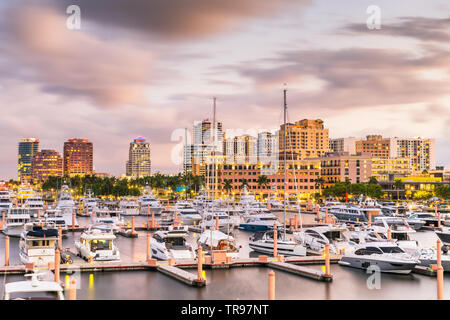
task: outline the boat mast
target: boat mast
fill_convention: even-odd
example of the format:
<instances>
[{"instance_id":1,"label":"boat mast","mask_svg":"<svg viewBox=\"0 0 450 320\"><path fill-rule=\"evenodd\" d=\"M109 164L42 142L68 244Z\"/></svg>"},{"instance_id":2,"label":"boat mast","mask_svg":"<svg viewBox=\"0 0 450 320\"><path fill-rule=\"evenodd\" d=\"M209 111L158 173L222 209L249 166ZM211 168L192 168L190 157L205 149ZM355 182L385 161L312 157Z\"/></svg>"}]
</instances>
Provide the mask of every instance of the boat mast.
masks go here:
<instances>
[{"instance_id":1,"label":"boat mast","mask_svg":"<svg viewBox=\"0 0 450 320\"><path fill-rule=\"evenodd\" d=\"M213 166L214 170L214 177L213 196L213 202L215 199L216 195L217 181L216 162L216 128L216 97L213 97L213 154L214 162Z\"/></svg>"},{"instance_id":2,"label":"boat mast","mask_svg":"<svg viewBox=\"0 0 450 320\"><path fill-rule=\"evenodd\" d=\"M284 141L284 240L286 240L286 201L288 197L287 196L287 163L286 158L287 154L286 149L287 151L287 132L286 128L287 112L287 108L286 97L287 89L284 89Z\"/></svg>"}]
</instances>

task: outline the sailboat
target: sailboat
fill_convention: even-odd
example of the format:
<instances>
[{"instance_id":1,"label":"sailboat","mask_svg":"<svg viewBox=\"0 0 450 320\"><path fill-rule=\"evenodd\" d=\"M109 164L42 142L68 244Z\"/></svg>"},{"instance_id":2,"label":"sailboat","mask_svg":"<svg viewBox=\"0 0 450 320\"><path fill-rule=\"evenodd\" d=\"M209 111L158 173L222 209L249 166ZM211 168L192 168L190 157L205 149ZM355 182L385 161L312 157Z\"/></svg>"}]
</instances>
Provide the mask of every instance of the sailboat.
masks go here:
<instances>
[{"instance_id":1,"label":"sailboat","mask_svg":"<svg viewBox=\"0 0 450 320\"><path fill-rule=\"evenodd\" d=\"M277 232L277 253L282 255L291 256L306 256L306 247L286 238L286 226L284 223L284 231L282 234ZM249 246L252 250L263 253L273 255L274 251L274 230L270 230L263 233L257 233L252 237L250 239ZM286 146L284 149L284 193L286 199L287 191L287 167ZM286 140L286 120L287 112L286 94L287 90L284 88L284 134ZM286 221L286 201L283 201L284 217L284 221Z\"/></svg>"}]
</instances>

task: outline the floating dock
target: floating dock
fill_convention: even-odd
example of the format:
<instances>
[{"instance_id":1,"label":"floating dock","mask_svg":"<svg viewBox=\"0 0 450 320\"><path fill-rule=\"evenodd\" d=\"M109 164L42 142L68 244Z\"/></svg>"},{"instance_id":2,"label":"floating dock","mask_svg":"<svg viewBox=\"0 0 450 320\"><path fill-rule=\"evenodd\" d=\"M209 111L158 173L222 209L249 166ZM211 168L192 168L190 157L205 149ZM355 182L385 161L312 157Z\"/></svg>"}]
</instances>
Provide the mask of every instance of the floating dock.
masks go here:
<instances>
[{"instance_id":1,"label":"floating dock","mask_svg":"<svg viewBox=\"0 0 450 320\"><path fill-rule=\"evenodd\" d=\"M177 267L168 265L158 265L157 270L165 274L183 282L192 286L202 287L206 285L207 284L206 279L202 280L198 280L197 276L194 274L186 271Z\"/></svg>"},{"instance_id":2,"label":"floating dock","mask_svg":"<svg viewBox=\"0 0 450 320\"><path fill-rule=\"evenodd\" d=\"M294 274L307 277L316 280L328 282L332 281L332 275L330 274L328 275L324 272L318 270L314 270L309 268L284 262L277 261L275 262L269 262L268 267L280 270Z\"/></svg>"}]
</instances>

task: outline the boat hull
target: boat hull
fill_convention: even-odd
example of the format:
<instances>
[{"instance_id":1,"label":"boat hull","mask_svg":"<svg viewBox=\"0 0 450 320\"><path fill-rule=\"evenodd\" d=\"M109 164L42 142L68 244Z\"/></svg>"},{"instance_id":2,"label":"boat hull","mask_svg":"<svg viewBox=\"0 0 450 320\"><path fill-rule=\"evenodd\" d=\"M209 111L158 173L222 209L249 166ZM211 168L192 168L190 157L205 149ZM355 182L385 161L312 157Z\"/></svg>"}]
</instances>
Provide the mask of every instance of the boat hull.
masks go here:
<instances>
[{"instance_id":1,"label":"boat hull","mask_svg":"<svg viewBox=\"0 0 450 320\"><path fill-rule=\"evenodd\" d=\"M360 269L365 270L371 266L375 266L379 267L380 271L386 273L409 274L412 270L418 263L414 261L409 262L409 261L386 260L382 260L366 258L350 256L343 256L339 263L341 265Z\"/></svg>"}]
</instances>

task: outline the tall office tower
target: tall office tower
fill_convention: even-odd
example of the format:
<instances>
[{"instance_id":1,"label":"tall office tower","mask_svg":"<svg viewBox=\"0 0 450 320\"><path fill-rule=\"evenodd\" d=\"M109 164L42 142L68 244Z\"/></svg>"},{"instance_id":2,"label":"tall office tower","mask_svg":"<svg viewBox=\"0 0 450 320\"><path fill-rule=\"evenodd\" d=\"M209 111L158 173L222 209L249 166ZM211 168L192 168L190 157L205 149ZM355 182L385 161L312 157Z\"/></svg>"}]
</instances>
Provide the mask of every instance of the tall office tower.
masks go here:
<instances>
[{"instance_id":1,"label":"tall office tower","mask_svg":"<svg viewBox=\"0 0 450 320\"><path fill-rule=\"evenodd\" d=\"M135 178L142 177L151 175L151 154L150 145L144 137L138 137L130 143L129 152L129 159L126 164L126 175Z\"/></svg>"},{"instance_id":2,"label":"tall office tower","mask_svg":"<svg viewBox=\"0 0 450 320\"><path fill-rule=\"evenodd\" d=\"M39 140L34 138L25 138L20 140L18 147L18 178L19 182L26 182L32 180L32 175L31 171L32 163L33 156L38 152L39 148Z\"/></svg>"},{"instance_id":3,"label":"tall office tower","mask_svg":"<svg viewBox=\"0 0 450 320\"><path fill-rule=\"evenodd\" d=\"M383 139L381 135L367 135L365 140L357 140L355 144L356 146L356 152L370 153L372 157L377 158L386 159L390 157L390 148L391 142L389 138Z\"/></svg>"},{"instance_id":4,"label":"tall office tower","mask_svg":"<svg viewBox=\"0 0 450 320\"><path fill-rule=\"evenodd\" d=\"M226 147L226 163L236 163L240 164L257 163L257 138L249 135L243 135L230 138L228 138L225 143Z\"/></svg>"},{"instance_id":5,"label":"tall office tower","mask_svg":"<svg viewBox=\"0 0 450 320\"><path fill-rule=\"evenodd\" d=\"M348 137L346 138L342 138L330 139L330 145L329 147L331 152L347 152L350 154L355 154L356 152L356 142L358 139L354 137Z\"/></svg>"},{"instance_id":6,"label":"tall office tower","mask_svg":"<svg viewBox=\"0 0 450 320\"><path fill-rule=\"evenodd\" d=\"M185 171L191 171L197 174L204 169L198 169L204 166L210 155L214 150L218 155L223 154L224 136L221 122L216 122L216 129L213 133L213 123L208 118L203 120L194 122L193 130L192 143L184 146L183 153L183 167Z\"/></svg>"},{"instance_id":7,"label":"tall office tower","mask_svg":"<svg viewBox=\"0 0 450 320\"><path fill-rule=\"evenodd\" d=\"M435 152L435 139L409 138L396 138L398 137L390 139L391 146L390 155L393 158L404 158L406 157L410 159L412 169L415 171L431 170L435 169L436 165Z\"/></svg>"},{"instance_id":8,"label":"tall office tower","mask_svg":"<svg viewBox=\"0 0 450 320\"><path fill-rule=\"evenodd\" d=\"M293 124L291 123L286 123L286 132L284 124L280 126L279 135L279 145L280 157L284 156L285 149L287 158L302 159L320 157L329 152L329 130L324 128L323 120L312 120L304 119Z\"/></svg>"},{"instance_id":9,"label":"tall office tower","mask_svg":"<svg viewBox=\"0 0 450 320\"><path fill-rule=\"evenodd\" d=\"M274 160L278 158L279 153L278 146L278 130L275 134L267 131L265 132L259 132L257 140L257 154L258 162L266 163Z\"/></svg>"},{"instance_id":10,"label":"tall office tower","mask_svg":"<svg viewBox=\"0 0 450 320\"><path fill-rule=\"evenodd\" d=\"M32 173L32 179L36 182L41 182L47 180L49 176L63 176L63 160L61 156L57 151L53 150L42 150L36 153L33 158L31 171Z\"/></svg>"},{"instance_id":11,"label":"tall office tower","mask_svg":"<svg viewBox=\"0 0 450 320\"><path fill-rule=\"evenodd\" d=\"M79 139L71 138L64 143L64 149L63 153L64 157L64 174L71 176L80 175L93 174L93 144L87 139Z\"/></svg>"}]
</instances>

